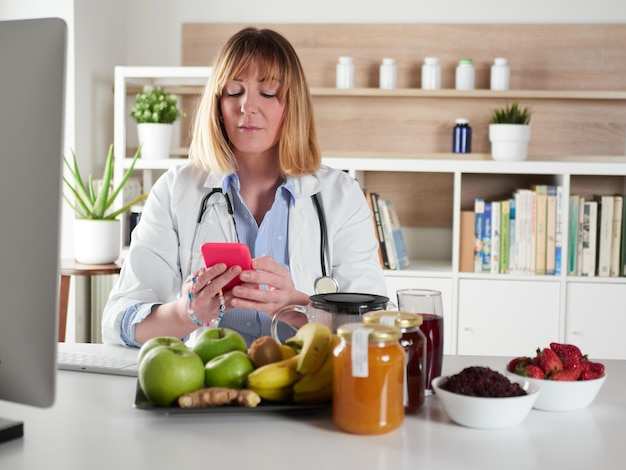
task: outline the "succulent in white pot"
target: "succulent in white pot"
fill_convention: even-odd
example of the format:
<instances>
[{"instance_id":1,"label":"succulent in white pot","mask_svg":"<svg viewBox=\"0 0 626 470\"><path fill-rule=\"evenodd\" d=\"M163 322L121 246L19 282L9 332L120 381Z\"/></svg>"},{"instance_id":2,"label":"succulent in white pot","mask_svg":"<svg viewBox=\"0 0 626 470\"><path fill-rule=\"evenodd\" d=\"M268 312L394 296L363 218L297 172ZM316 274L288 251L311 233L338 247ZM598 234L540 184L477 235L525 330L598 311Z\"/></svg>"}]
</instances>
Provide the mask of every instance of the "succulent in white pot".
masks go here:
<instances>
[{"instance_id":1,"label":"succulent in white pot","mask_svg":"<svg viewBox=\"0 0 626 470\"><path fill-rule=\"evenodd\" d=\"M528 146L531 136L531 127L530 125L531 113L529 109L520 107L518 102L514 103L503 108L495 109L492 113L492 121L489 127L489 139L492 147L492 157L495 160L508 161L521 161L526 159L528 154Z\"/></svg>"},{"instance_id":2,"label":"succulent in white pot","mask_svg":"<svg viewBox=\"0 0 626 470\"><path fill-rule=\"evenodd\" d=\"M134 118L137 124L139 142L142 147L142 159L164 159L169 158L173 123L177 120L187 116L178 106L177 98L173 95L165 92L162 88L146 86L136 97L135 103L131 110L130 116Z\"/></svg>"},{"instance_id":3,"label":"succulent in white pot","mask_svg":"<svg viewBox=\"0 0 626 470\"><path fill-rule=\"evenodd\" d=\"M101 182L97 187L91 174L84 182L75 154L72 150L72 159L64 158L65 165L71 175L63 178L66 190L63 194L63 198L75 212L74 229L74 257L79 263L90 264L108 264L118 259L121 247L121 232L119 216L127 211L131 206L144 200L148 194L142 194L130 202L117 209L113 208L114 202L122 190L133 170L140 153L140 147L136 152L129 167L116 187L112 185L114 167L113 146L110 145Z\"/></svg>"}]
</instances>

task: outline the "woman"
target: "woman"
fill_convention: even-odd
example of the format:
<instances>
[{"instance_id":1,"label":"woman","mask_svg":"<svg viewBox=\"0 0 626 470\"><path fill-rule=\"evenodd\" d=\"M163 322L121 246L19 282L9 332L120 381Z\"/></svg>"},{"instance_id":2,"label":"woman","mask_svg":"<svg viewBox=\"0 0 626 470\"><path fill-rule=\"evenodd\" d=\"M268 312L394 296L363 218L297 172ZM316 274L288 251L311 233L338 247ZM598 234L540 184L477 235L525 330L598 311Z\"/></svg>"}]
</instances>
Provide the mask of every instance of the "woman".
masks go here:
<instances>
[{"instance_id":1,"label":"woman","mask_svg":"<svg viewBox=\"0 0 626 470\"><path fill-rule=\"evenodd\" d=\"M307 304L317 278L322 277L322 263L343 292L363 292L384 295L386 291L370 211L359 184L343 172L322 166L311 97L300 61L290 43L278 33L265 29L246 28L235 34L219 52L195 116L190 153L192 162L170 169L153 186L140 222L133 232L133 239L116 287L112 291L103 315L103 342L139 346L156 335L192 338L210 323L238 330L249 344L257 337L269 334L270 315L288 304ZM199 246L207 242L246 242L254 259L251 271L219 263L205 268ZM320 252L322 221L311 196L318 196L329 242L323 260ZM238 276L243 283L224 293L221 288Z\"/></svg>"}]
</instances>

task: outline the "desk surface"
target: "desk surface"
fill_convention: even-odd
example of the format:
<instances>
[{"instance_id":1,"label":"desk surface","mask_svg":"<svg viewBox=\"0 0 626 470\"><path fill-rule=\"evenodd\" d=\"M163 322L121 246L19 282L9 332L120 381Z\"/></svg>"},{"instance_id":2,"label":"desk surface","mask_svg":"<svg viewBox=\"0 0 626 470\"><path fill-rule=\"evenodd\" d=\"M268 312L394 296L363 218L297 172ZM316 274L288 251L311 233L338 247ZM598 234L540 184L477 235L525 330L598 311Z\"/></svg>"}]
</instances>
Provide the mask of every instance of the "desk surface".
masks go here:
<instances>
[{"instance_id":1,"label":"desk surface","mask_svg":"<svg viewBox=\"0 0 626 470\"><path fill-rule=\"evenodd\" d=\"M137 382L133 378L64 371L59 371L56 404L48 410L0 402L0 416L25 422L25 438L0 444L0 468L10 470L46 468L83 469L171 469L175 468L306 469L453 469L460 468L495 469L622 469L624 465L624 431L626 424L626 361L605 361L609 376L595 402L586 410L564 413L552 413L533 410L522 424L505 430L491 431L469 429L451 423L435 397L429 397L419 415L406 417L401 428L388 434L373 436L354 436L337 431L328 412L310 416L288 416L276 414L215 414L167 415L132 408ZM445 356L444 374L454 373L469 365L483 365L501 369L506 358L459 356Z\"/></svg>"}]
</instances>

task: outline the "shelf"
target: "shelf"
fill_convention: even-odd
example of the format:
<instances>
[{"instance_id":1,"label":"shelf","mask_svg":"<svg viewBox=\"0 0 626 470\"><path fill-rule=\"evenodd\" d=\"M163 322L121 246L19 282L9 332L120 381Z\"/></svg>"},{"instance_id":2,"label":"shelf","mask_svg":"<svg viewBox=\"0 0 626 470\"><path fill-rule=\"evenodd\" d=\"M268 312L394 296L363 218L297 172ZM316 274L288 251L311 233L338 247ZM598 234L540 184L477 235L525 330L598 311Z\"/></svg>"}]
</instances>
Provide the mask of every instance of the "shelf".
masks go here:
<instances>
[{"instance_id":1,"label":"shelf","mask_svg":"<svg viewBox=\"0 0 626 470\"><path fill-rule=\"evenodd\" d=\"M586 100L626 100L626 91L576 90L510 90L504 91L480 90L459 90L453 89L427 90L408 88L403 89L383 90L376 88L357 88L349 89L327 88L311 88L312 96L339 97L374 97L389 98L393 97L438 98L461 98L500 99L504 98L515 99L549 99Z\"/></svg>"}]
</instances>

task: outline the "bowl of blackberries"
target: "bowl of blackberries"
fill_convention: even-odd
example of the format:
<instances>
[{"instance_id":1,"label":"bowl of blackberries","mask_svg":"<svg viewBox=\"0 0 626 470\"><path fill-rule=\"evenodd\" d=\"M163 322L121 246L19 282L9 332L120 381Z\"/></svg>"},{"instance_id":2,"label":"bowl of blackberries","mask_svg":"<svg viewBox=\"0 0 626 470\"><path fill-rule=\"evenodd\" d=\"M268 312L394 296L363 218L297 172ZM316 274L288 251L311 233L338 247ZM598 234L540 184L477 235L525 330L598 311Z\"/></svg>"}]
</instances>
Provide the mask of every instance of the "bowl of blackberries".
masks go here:
<instances>
[{"instance_id":1,"label":"bowl of blackberries","mask_svg":"<svg viewBox=\"0 0 626 470\"><path fill-rule=\"evenodd\" d=\"M537 348L535 354L530 356L519 356L508 361L506 368L506 375L510 378L521 377L540 387L541 393L534 405L535 410L558 412L576 411L588 407L594 400L608 376L603 363L589 358L587 354L583 354L577 345L552 342L549 347Z\"/></svg>"},{"instance_id":2,"label":"bowl of blackberries","mask_svg":"<svg viewBox=\"0 0 626 470\"><path fill-rule=\"evenodd\" d=\"M523 377L519 376L510 378L503 374L487 367L477 366L472 366L464 369L457 374L435 378L432 383L435 393L448 417L454 422L463 426L478 429L500 429L514 426L519 424L526 419L540 393L539 387Z\"/></svg>"}]
</instances>

